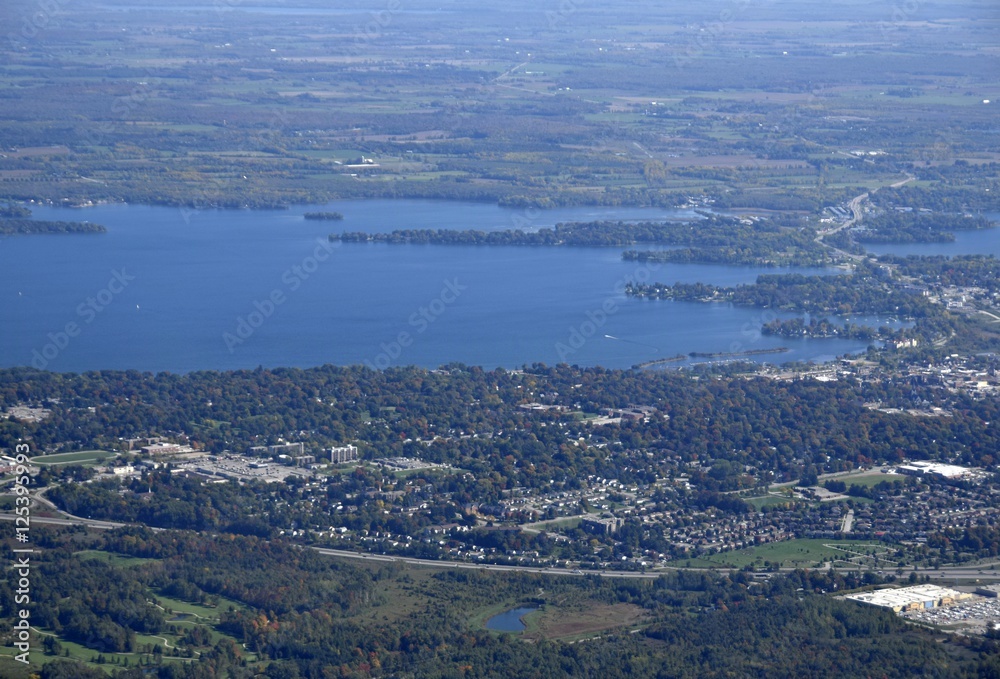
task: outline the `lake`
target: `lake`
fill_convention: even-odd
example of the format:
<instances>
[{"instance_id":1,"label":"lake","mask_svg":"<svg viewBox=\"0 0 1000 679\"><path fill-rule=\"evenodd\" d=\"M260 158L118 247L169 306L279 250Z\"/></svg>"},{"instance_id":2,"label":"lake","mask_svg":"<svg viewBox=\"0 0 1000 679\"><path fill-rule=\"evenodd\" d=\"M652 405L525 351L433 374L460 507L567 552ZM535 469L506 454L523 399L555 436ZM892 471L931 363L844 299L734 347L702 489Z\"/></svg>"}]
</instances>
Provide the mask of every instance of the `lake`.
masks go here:
<instances>
[{"instance_id":1,"label":"lake","mask_svg":"<svg viewBox=\"0 0 1000 679\"><path fill-rule=\"evenodd\" d=\"M865 246L868 251L875 254L920 255L944 255L951 256L967 254L977 254L992 255L1000 257L1000 227L982 230L968 231L955 231L955 241L950 243L912 244L882 244ZM983 215L994 222L1000 221L1000 213L987 213Z\"/></svg>"},{"instance_id":2,"label":"lake","mask_svg":"<svg viewBox=\"0 0 1000 679\"><path fill-rule=\"evenodd\" d=\"M90 220L109 227L107 235L9 236L0 243L0 366L31 365L57 371L116 369L183 372L206 369L365 364L380 368L413 364L432 368L453 361L490 368L561 362L620 368L681 353L747 351L787 346L791 351L755 357L770 362L824 360L866 348L863 341L761 337L757 329L772 313L734 306L630 299L622 292L628 281L703 282L728 285L754 281L758 274L784 270L688 264L648 266L620 260L622 248L481 247L328 243L327 234L344 230L385 231L400 228L536 229L574 220L691 218L686 210L582 207L546 211L507 209L491 204L422 200L338 201L283 211L208 210L195 212L165 207L106 205L83 209L34 207L36 219ZM337 222L306 221L301 214L311 210L338 211L346 218ZM799 270L831 274L835 270Z\"/></svg>"},{"instance_id":3,"label":"lake","mask_svg":"<svg viewBox=\"0 0 1000 679\"><path fill-rule=\"evenodd\" d=\"M537 607L520 607L505 612L492 617L484 624L486 628L494 631L515 632L520 632L527 628L521 620L522 617L537 610Z\"/></svg>"}]
</instances>

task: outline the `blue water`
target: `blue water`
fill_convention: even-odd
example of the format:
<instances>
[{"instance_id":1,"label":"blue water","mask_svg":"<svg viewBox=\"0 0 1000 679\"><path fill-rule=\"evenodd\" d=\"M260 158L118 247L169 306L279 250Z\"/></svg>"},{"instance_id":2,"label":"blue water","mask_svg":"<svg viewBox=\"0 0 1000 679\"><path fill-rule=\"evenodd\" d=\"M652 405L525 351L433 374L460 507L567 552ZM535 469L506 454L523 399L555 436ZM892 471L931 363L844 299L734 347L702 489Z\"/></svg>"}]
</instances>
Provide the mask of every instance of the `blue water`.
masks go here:
<instances>
[{"instance_id":1,"label":"blue water","mask_svg":"<svg viewBox=\"0 0 1000 679\"><path fill-rule=\"evenodd\" d=\"M519 618L538 609L535 607L519 607L494 616L488 620L485 625L487 629L498 631L511 632L522 632L526 627Z\"/></svg>"},{"instance_id":2,"label":"blue water","mask_svg":"<svg viewBox=\"0 0 1000 679\"><path fill-rule=\"evenodd\" d=\"M944 255L951 256L967 254L987 254L1000 257L1000 227L982 230L972 231L955 231L955 241L951 243L913 244L892 244L864 245L869 252L880 255L884 254L911 255ZM1000 214L993 213L983 215L994 222L1000 222Z\"/></svg>"},{"instance_id":3,"label":"blue water","mask_svg":"<svg viewBox=\"0 0 1000 679\"><path fill-rule=\"evenodd\" d=\"M105 235L21 236L0 241L0 366L34 365L52 370L129 369L182 372L204 369L366 364L378 367L414 364L433 368L452 361L487 367L518 367L536 362L623 367L680 353L746 351L786 345L792 351L756 357L771 362L829 359L866 348L856 340L762 338L757 331L770 312L732 306L629 299L622 292L628 280L733 284L753 281L758 274L782 269L693 265L661 265L656 271L620 259L622 248L471 247L359 244L329 246L325 237L330 231L408 228L538 228L569 220L660 218L690 214L673 210L576 208L545 212L504 209L490 204L431 201L372 201L348 201L282 211L211 211L191 213L174 208L114 205L86 209L34 208L37 219L88 219L109 227ZM302 211L335 210L346 215L343 222L304 221Z\"/></svg>"}]
</instances>

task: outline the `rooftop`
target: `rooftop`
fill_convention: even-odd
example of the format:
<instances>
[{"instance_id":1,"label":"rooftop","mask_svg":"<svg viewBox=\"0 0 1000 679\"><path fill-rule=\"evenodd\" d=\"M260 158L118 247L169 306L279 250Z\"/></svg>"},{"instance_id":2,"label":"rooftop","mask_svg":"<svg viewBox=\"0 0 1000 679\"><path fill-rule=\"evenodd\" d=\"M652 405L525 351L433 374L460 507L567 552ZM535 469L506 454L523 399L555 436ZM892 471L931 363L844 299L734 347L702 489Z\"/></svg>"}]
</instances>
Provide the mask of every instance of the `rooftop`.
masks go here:
<instances>
[{"instance_id":1,"label":"rooftop","mask_svg":"<svg viewBox=\"0 0 1000 679\"><path fill-rule=\"evenodd\" d=\"M911 604L932 601L938 601L944 598L956 599L964 596L962 592L929 584L924 584L900 589L886 589L865 593L848 595L843 598L867 604L882 607L895 608L905 607Z\"/></svg>"}]
</instances>

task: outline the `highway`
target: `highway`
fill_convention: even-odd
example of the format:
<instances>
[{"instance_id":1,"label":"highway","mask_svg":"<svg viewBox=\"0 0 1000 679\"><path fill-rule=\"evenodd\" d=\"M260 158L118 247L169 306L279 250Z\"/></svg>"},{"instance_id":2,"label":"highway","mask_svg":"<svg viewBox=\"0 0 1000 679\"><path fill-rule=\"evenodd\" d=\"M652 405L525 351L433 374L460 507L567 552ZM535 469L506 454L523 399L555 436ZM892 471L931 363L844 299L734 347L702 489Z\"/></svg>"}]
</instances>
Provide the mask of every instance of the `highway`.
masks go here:
<instances>
[{"instance_id":1,"label":"highway","mask_svg":"<svg viewBox=\"0 0 1000 679\"><path fill-rule=\"evenodd\" d=\"M824 242L825 237L856 225L860 223L863 218L862 203L868 199L870 194L866 192L850 200L847 206L852 214L851 219L836 227L826 230L820 231L814 240L818 244L830 249L844 257L857 261L865 259L867 255L859 255L846 252ZM907 178L891 184L890 188L898 188L916 179L914 175L907 173Z\"/></svg>"},{"instance_id":2,"label":"highway","mask_svg":"<svg viewBox=\"0 0 1000 679\"><path fill-rule=\"evenodd\" d=\"M733 572L737 570L722 567L713 569L676 567L663 567L646 571L590 570L473 563L461 561L438 560L357 552L319 547L309 547L321 554L337 558L344 558L372 562L397 563L415 566L446 569L453 568L499 572L518 572L549 575L582 577L588 575L610 578L637 579L655 579L661 575L674 571L714 572L721 574ZM955 567L943 567L939 569L904 569L903 574L904 579L911 571L920 576L927 576L934 580L965 580L981 582L1000 582L1000 569L1000 563ZM105 530L123 527L130 524L73 517L60 518L31 516L31 523L67 526L79 525ZM9 512L0 512L0 520L14 521L17 517ZM837 567L838 571L847 572L859 570L855 567ZM791 572L799 569L793 568L782 568L779 572ZM151 530L164 530L156 527Z\"/></svg>"},{"instance_id":3,"label":"highway","mask_svg":"<svg viewBox=\"0 0 1000 679\"><path fill-rule=\"evenodd\" d=\"M853 198L848 204L848 208L852 213L851 219L836 227L824 231L820 231L814 240L818 244L826 247L844 257L856 261L866 259L865 255L852 254L835 247L824 242L824 238L828 235L836 233L844 229L849 228L860 222L863 217L861 205L869 197L869 193L865 193Z\"/></svg>"},{"instance_id":4,"label":"highway","mask_svg":"<svg viewBox=\"0 0 1000 679\"><path fill-rule=\"evenodd\" d=\"M129 524L88 519L84 519L80 517L66 518L42 517L32 515L30 518L30 524L42 524L66 526L72 526L81 525L97 529L108 530L127 526ZM0 520L13 521L17 518L14 514L7 512L0 512Z\"/></svg>"},{"instance_id":5,"label":"highway","mask_svg":"<svg viewBox=\"0 0 1000 679\"><path fill-rule=\"evenodd\" d=\"M360 553L351 551L312 547L319 553L335 557L357 559L369 561L394 562L417 566L439 568L456 568L477 570L533 573L546 575L579 576L593 575L614 578L655 579L663 573L657 572L618 571L611 570L601 571L560 568L551 568L473 563L469 562L425 559L407 557Z\"/></svg>"}]
</instances>

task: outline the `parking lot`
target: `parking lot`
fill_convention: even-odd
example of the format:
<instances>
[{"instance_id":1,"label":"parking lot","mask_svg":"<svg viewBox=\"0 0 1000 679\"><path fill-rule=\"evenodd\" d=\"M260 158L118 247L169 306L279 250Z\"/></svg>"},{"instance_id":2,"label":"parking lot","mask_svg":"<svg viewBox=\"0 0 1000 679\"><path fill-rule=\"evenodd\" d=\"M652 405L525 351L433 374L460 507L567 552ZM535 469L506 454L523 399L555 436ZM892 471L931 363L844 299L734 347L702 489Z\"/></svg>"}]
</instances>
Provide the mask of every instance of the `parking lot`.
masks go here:
<instances>
[{"instance_id":1,"label":"parking lot","mask_svg":"<svg viewBox=\"0 0 1000 679\"><path fill-rule=\"evenodd\" d=\"M907 619L939 626L952 627L957 631L967 634L982 634L1000 624L1000 599L992 598L977 598L971 601L920 611L903 613L902 616Z\"/></svg>"}]
</instances>

